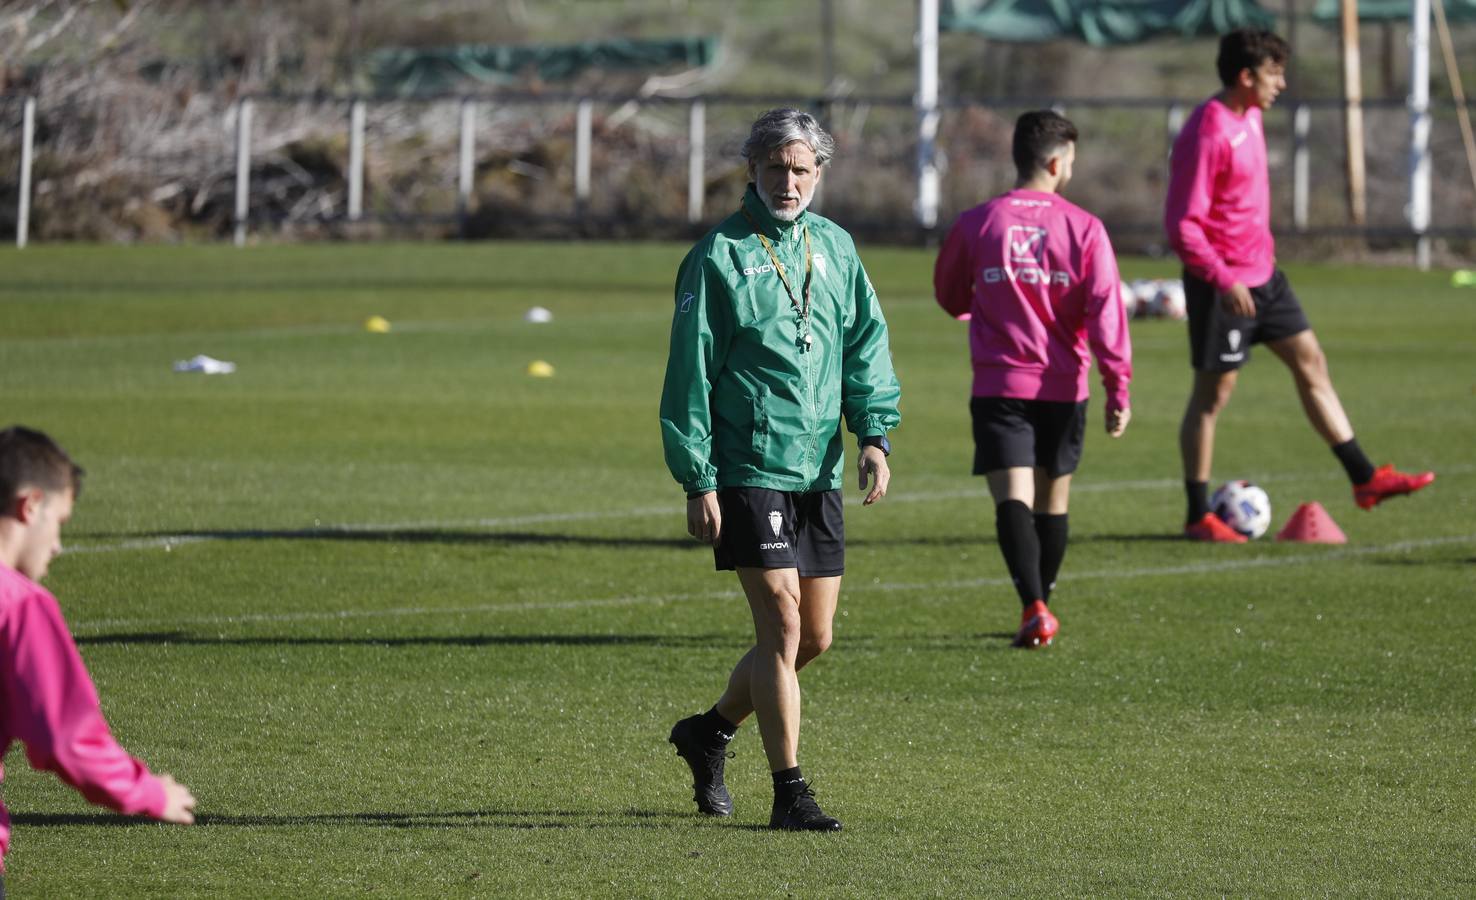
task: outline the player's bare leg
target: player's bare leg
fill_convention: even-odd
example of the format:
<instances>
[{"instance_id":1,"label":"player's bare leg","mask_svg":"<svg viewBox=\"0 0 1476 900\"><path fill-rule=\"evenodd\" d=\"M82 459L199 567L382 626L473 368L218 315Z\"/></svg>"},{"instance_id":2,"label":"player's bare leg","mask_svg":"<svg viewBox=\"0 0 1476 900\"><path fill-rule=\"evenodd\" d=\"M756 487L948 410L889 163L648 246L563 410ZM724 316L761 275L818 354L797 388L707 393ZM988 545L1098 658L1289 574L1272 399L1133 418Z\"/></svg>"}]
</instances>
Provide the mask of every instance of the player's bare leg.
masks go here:
<instances>
[{"instance_id":1,"label":"player's bare leg","mask_svg":"<svg viewBox=\"0 0 1476 900\"><path fill-rule=\"evenodd\" d=\"M1412 493L1430 484L1435 477L1433 472L1410 474L1395 471L1390 464L1375 469L1354 440L1354 432L1331 381L1325 355L1311 329L1269 344L1269 348L1291 369L1304 410L1313 427L1328 444L1344 466L1354 487L1355 503L1368 510L1389 497Z\"/></svg>"},{"instance_id":2,"label":"player's bare leg","mask_svg":"<svg viewBox=\"0 0 1476 900\"><path fill-rule=\"evenodd\" d=\"M814 624L809 649L818 653L830 641L830 625L838 595L840 578L800 579L796 569L737 569L754 617L756 643L747 662L750 696L773 777L775 794L769 827L782 830L841 831L841 823L821 810L798 767L797 756L801 710L797 665L806 613Z\"/></svg>"},{"instance_id":3,"label":"player's bare leg","mask_svg":"<svg viewBox=\"0 0 1476 900\"><path fill-rule=\"evenodd\" d=\"M1191 540L1226 543L1244 543L1246 539L1229 528L1209 509L1207 488L1212 467L1215 433L1218 415L1228 402L1238 380L1238 370L1223 372L1208 372L1196 370L1193 385L1180 427L1180 447L1188 505L1184 534Z\"/></svg>"},{"instance_id":4,"label":"player's bare leg","mask_svg":"<svg viewBox=\"0 0 1476 900\"><path fill-rule=\"evenodd\" d=\"M1211 472L1217 417L1228 402L1237 382L1238 369L1225 372L1212 372L1196 371L1191 392L1180 427L1180 446L1185 481L1208 481Z\"/></svg>"},{"instance_id":5,"label":"player's bare leg","mask_svg":"<svg viewBox=\"0 0 1476 900\"><path fill-rule=\"evenodd\" d=\"M794 662L796 673L828 649L832 640L833 617L837 608L841 577L800 577L800 638ZM725 691L716 705L717 710L730 722L738 725L754 712L751 679L752 666L757 647L750 649L734 668Z\"/></svg>"},{"instance_id":6,"label":"player's bare leg","mask_svg":"<svg viewBox=\"0 0 1476 900\"><path fill-rule=\"evenodd\" d=\"M801 704L796 668L800 633L800 589L797 569L738 568L738 574L749 603L755 626L755 644L749 668L750 695L771 770L778 771L796 766Z\"/></svg>"},{"instance_id":7,"label":"player's bare leg","mask_svg":"<svg viewBox=\"0 0 1476 900\"><path fill-rule=\"evenodd\" d=\"M1309 329L1287 338L1266 344L1291 370L1299 397L1307 417L1320 436L1331 446L1343 443L1353 438L1353 430L1331 380L1326 358L1314 333Z\"/></svg>"},{"instance_id":8,"label":"player's bare leg","mask_svg":"<svg viewBox=\"0 0 1476 900\"><path fill-rule=\"evenodd\" d=\"M1071 475L1067 474L1053 478L1048 475L1046 469L1038 467L1034 470L1035 478L1035 497L1040 498L1032 507L1036 514L1064 515L1068 512Z\"/></svg>"}]
</instances>

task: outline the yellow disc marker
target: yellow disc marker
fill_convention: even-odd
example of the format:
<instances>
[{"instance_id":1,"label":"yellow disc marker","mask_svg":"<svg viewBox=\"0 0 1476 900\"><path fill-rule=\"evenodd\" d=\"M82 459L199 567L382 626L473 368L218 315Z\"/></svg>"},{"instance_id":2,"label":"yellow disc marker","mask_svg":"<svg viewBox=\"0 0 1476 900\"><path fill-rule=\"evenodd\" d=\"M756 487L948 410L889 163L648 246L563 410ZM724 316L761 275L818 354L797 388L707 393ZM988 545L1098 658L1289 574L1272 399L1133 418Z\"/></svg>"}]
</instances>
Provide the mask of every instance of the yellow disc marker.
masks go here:
<instances>
[{"instance_id":1,"label":"yellow disc marker","mask_svg":"<svg viewBox=\"0 0 1476 900\"><path fill-rule=\"evenodd\" d=\"M389 321L383 317L378 315L374 315L365 320L364 329L369 332L376 333L388 333L391 329L391 325Z\"/></svg>"},{"instance_id":2,"label":"yellow disc marker","mask_svg":"<svg viewBox=\"0 0 1476 900\"><path fill-rule=\"evenodd\" d=\"M553 377L555 373L553 366L547 362L542 360L534 360L528 364L526 372L529 376L543 378Z\"/></svg>"}]
</instances>

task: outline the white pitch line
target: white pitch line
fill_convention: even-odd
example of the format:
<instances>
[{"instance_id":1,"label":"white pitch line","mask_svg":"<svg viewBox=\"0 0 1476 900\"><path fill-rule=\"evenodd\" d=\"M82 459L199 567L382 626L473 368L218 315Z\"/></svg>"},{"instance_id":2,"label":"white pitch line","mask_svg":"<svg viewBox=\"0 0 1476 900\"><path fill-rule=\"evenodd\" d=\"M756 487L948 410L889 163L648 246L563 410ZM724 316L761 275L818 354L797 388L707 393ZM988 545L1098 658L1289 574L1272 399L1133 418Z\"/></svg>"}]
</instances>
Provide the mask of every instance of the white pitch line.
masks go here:
<instances>
[{"instance_id":1,"label":"white pitch line","mask_svg":"<svg viewBox=\"0 0 1476 900\"><path fill-rule=\"evenodd\" d=\"M472 614L598 608L736 598L740 593L735 590L673 595L633 595L575 600L432 607L420 606L370 610L356 609L287 613L267 613L147 619L129 618L104 619L72 623L74 630L177 626L226 625L425 616L460 616ZM1383 545L1332 550L1322 553L1219 561L1153 568L1111 569L1069 574L1064 581L1144 578L1188 574L1193 575L1246 569L1322 563L1359 557L1476 542L1476 533L1397 542ZM894 592L950 590L1011 585L1009 578L996 577L948 581L909 583L886 583L855 581L845 586L845 592Z\"/></svg>"},{"instance_id":2,"label":"white pitch line","mask_svg":"<svg viewBox=\"0 0 1476 900\"><path fill-rule=\"evenodd\" d=\"M70 554L102 553L132 550L171 549L184 545L240 539L259 532L265 535L280 534L283 538L308 537L383 531L424 531L458 528L500 529L534 525L669 516L677 519L683 513L679 502L668 504L608 510L531 514L517 516L443 520L427 520L386 523L344 523L295 528L242 529L240 535L221 534L175 534L69 546L65 551ZM1163 478L1080 483L1072 485L1072 494L1171 489L1181 487L1182 481ZM960 490L922 491L889 495L884 502L890 505L989 497L986 488L965 488ZM1342 479L1340 472L1260 474L1249 479L1260 484L1294 481L1312 481ZM1465 474L1476 470L1476 465L1463 465L1441 469L1447 475ZM861 500L848 495L845 500L847 506L858 506Z\"/></svg>"}]
</instances>

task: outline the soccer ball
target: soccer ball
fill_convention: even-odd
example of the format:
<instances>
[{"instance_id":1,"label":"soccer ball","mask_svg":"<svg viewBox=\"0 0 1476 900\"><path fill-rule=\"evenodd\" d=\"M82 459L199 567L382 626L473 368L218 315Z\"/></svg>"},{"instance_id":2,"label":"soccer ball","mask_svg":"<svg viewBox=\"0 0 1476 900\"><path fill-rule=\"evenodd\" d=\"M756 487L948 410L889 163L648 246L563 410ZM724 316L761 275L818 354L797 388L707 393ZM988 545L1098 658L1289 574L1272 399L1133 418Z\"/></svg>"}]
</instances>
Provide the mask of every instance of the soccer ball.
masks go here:
<instances>
[{"instance_id":1,"label":"soccer ball","mask_svg":"<svg viewBox=\"0 0 1476 900\"><path fill-rule=\"evenodd\" d=\"M1268 496L1262 488L1243 480L1229 481L1214 492L1210 502L1211 509L1230 528L1249 539L1258 538L1266 532L1271 521L1271 508Z\"/></svg>"},{"instance_id":2,"label":"soccer ball","mask_svg":"<svg viewBox=\"0 0 1476 900\"><path fill-rule=\"evenodd\" d=\"M1159 282L1159 289L1153 301L1154 312L1157 316L1177 320L1187 319L1187 309L1184 285L1181 280L1173 279L1164 279Z\"/></svg>"},{"instance_id":3,"label":"soccer ball","mask_svg":"<svg viewBox=\"0 0 1476 900\"><path fill-rule=\"evenodd\" d=\"M1136 299L1133 308L1136 317L1142 318L1154 315L1153 303L1158 291L1157 281L1152 279L1134 279L1128 286Z\"/></svg>"}]
</instances>

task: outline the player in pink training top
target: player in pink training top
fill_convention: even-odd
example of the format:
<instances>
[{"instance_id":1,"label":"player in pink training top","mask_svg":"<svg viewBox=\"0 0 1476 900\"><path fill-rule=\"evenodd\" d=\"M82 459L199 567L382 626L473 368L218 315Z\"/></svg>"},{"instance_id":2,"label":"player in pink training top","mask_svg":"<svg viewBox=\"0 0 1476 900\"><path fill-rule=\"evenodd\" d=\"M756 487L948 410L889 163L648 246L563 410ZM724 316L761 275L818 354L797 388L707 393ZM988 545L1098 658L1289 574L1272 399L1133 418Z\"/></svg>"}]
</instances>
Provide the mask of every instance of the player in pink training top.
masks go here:
<instances>
[{"instance_id":1,"label":"player in pink training top","mask_svg":"<svg viewBox=\"0 0 1476 900\"><path fill-rule=\"evenodd\" d=\"M1347 471L1358 507L1369 509L1388 497L1415 492L1434 480L1434 472L1406 475L1388 465L1375 469L1358 444L1329 376L1326 358L1284 274L1275 266L1275 249L1270 227L1269 179L1262 116L1285 86L1284 69L1290 51L1285 41L1267 30L1242 29L1222 36L1216 63L1224 89L1194 110L1174 143L1165 217L1169 240L1183 262L1194 382L1179 433L1188 509L1184 534L1192 540L1239 543L1246 541L1210 511L1207 497L1217 416L1228 400L1253 344L1263 343L1291 369L1306 415Z\"/></svg>"},{"instance_id":2,"label":"player in pink training top","mask_svg":"<svg viewBox=\"0 0 1476 900\"><path fill-rule=\"evenodd\" d=\"M973 373L971 410L975 443L974 474L985 476L995 505L998 542L1024 608L1015 645L1030 648L1051 644L1059 624L1047 606L1067 547L1069 483L1082 455L1091 353L1095 355L1106 393L1106 431L1114 438L1121 436L1130 420L1131 349L1115 256L1101 221L1058 195L1071 178L1078 132L1070 121L1051 110L1024 113L1016 122L1012 152L1018 175L1015 189L963 213L950 231L935 266L935 298L947 313L969 321Z\"/></svg>"},{"instance_id":3,"label":"player in pink training top","mask_svg":"<svg viewBox=\"0 0 1476 900\"><path fill-rule=\"evenodd\" d=\"M180 824L192 824L195 801L189 790L167 775L155 776L115 741L101 712L94 687L53 596L38 583L61 548L60 529L70 516L83 472L53 440L40 432L15 425L0 432L0 606L0 756L19 739L33 768L53 771L90 801L127 815L143 815ZM0 803L0 870L9 845L10 819Z\"/></svg>"}]
</instances>

